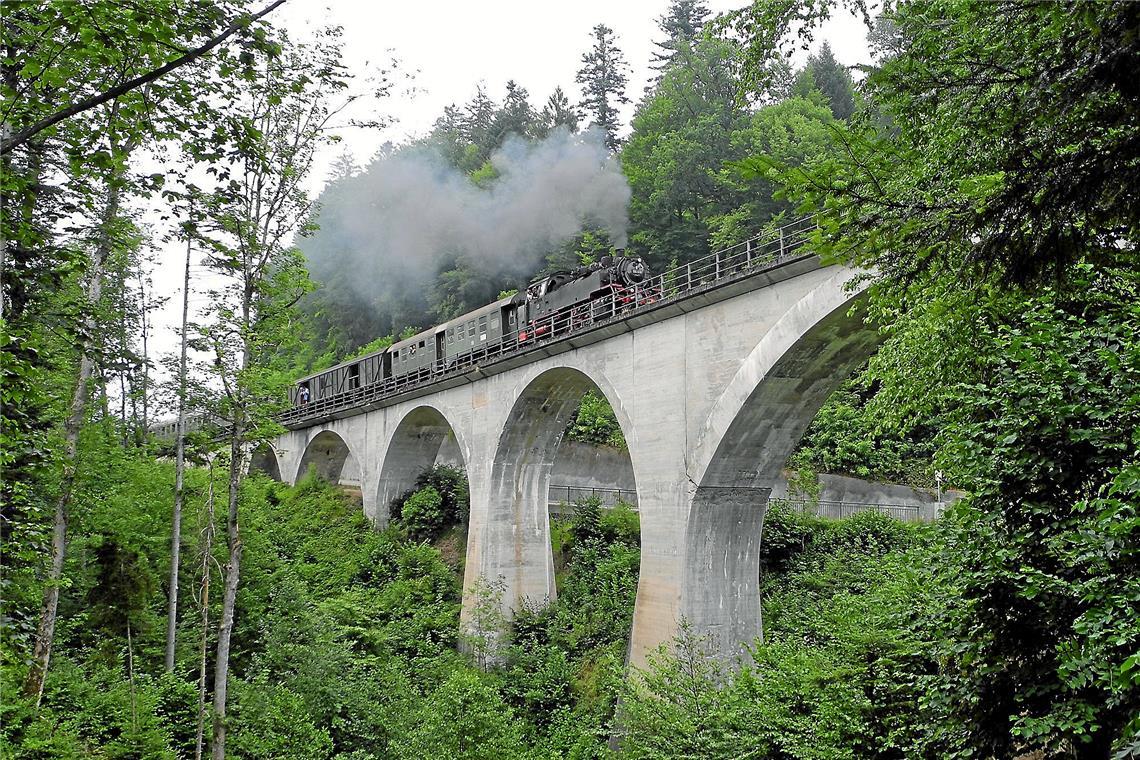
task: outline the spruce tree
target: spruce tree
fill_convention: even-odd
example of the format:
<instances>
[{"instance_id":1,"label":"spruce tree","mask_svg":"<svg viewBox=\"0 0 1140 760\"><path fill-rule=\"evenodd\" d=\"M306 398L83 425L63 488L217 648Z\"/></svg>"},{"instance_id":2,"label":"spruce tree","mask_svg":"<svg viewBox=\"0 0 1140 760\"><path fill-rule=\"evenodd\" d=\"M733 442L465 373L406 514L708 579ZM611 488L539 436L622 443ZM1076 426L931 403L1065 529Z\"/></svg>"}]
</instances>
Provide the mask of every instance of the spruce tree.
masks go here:
<instances>
[{"instance_id":1,"label":"spruce tree","mask_svg":"<svg viewBox=\"0 0 1140 760\"><path fill-rule=\"evenodd\" d=\"M577 71L576 82L583 86L583 99L580 105L592 118L591 124L604 130L606 143L610 150L616 150L618 145L617 130L619 126L617 105L631 102L625 94L629 67L621 51L616 45L614 31L601 23L593 28L594 44L590 52L582 55L583 66Z\"/></svg>"},{"instance_id":2,"label":"spruce tree","mask_svg":"<svg viewBox=\"0 0 1140 760\"><path fill-rule=\"evenodd\" d=\"M654 43L662 51L653 51L651 67L658 71L663 71L675 62L679 54L698 38L710 12L703 0L674 0L667 13L658 19L658 26L667 37L664 41Z\"/></svg>"},{"instance_id":3,"label":"spruce tree","mask_svg":"<svg viewBox=\"0 0 1140 760\"><path fill-rule=\"evenodd\" d=\"M506 85L506 95L502 105L494 116L491 132L493 139L492 144L494 149L500 147L509 135L513 134L526 138L533 136L536 129L538 118L528 100L528 91L511 79Z\"/></svg>"},{"instance_id":4,"label":"spruce tree","mask_svg":"<svg viewBox=\"0 0 1140 760\"><path fill-rule=\"evenodd\" d=\"M548 99L541 113L541 129L544 135L562 126L572 133L577 131L580 116L578 112L571 104L561 87L557 87Z\"/></svg>"},{"instance_id":5,"label":"spruce tree","mask_svg":"<svg viewBox=\"0 0 1140 760\"><path fill-rule=\"evenodd\" d=\"M824 42L819 54L810 57L801 77L809 73L814 80L814 84L826 97L834 116L838 119L848 120L855 110L854 91L854 83L847 69L836 60L828 43Z\"/></svg>"}]
</instances>

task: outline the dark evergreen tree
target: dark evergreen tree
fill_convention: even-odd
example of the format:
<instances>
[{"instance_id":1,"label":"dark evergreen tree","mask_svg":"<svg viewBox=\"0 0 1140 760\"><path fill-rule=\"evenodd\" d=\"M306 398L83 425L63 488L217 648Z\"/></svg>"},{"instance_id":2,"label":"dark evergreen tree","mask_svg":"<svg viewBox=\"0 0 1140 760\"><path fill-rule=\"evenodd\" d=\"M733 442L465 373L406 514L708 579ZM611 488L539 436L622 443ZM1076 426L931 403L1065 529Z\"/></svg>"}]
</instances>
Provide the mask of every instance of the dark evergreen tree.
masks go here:
<instances>
[{"instance_id":1,"label":"dark evergreen tree","mask_svg":"<svg viewBox=\"0 0 1140 760\"><path fill-rule=\"evenodd\" d=\"M580 106L592 117L592 124L605 131L607 147L615 151L618 145L617 130L619 126L617 106L630 102L625 94L629 67L621 51L616 44L613 30L601 23L593 28L594 44L591 51L582 56L583 67L577 71L576 82L583 86L583 99Z\"/></svg>"},{"instance_id":2,"label":"dark evergreen tree","mask_svg":"<svg viewBox=\"0 0 1140 760\"><path fill-rule=\"evenodd\" d=\"M819 53L810 57L797 82L796 93L805 88L810 89L810 85L805 82L806 77L810 75L812 82L826 97L836 119L848 120L855 110L854 83L847 69L837 61L828 43L825 41Z\"/></svg>"},{"instance_id":3,"label":"dark evergreen tree","mask_svg":"<svg viewBox=\"0 0 1140 760\"><path fill-rule=\"evenodd\" d=\"M492 139L492 150L499 148L510 134L515 134L524 138L532 137L535 133L538 125L538 117L528 101L528 91L519 85L513 79L506 83L506 96L502 105L495 114L490 132Z\"/></svg>"},{"instance_id":4,"label":"dark evergreen tree","mask_svg":"<svg viewBox=\"0 0 1140 760\"><path fill-rule=\"evenodd\" d=\"M424 143L442 156L449 165L459 167L463 164L464 154L468 144L465 137L466 114L457 105L452 104L445 107L442 115L434 122L432 131Z\"/></svg>"},{"instance_id":5,"label":"dark evergreen tree","mask_svg":"<svg viewBox=\"0 0 1140 760\"><path fill-rule=\"evenodd\" d=\"M578 112L569 101L561 87L557 87L548 99L541 113L540 131L542 136L562 126L572 132L577 131L580 116Z\"/></svg>"},{"instance_id":6,"label":"dark evergreen tree","mask_svg":"<svg viewBox=\"0 0 1140 760\"><path fill-rule=\"evenodd\" d=\"M658 26L666 36L665 40L654 44L662 50L652 52L652 68L662 71L672 65L680 54L698 38L709 14L709 10L703 0L674 0L667 13L658 19Z\"/></svg>"},{"instance_id":7,"label":"dark evergreen tree","mask_svg":"<svg viewBox=\"0 0 1140 760\"><path fill-rule=\"evenodd\" d=\"M460 133L465 143L476 146L475 160L466 162L462 167L468 172L479 167L489 156L492 150L493 137L492 132L496 110L495 102L486 94L485 88L481 84L477 89L476 94L465 107Z\"/></svg>"}]
</instances>

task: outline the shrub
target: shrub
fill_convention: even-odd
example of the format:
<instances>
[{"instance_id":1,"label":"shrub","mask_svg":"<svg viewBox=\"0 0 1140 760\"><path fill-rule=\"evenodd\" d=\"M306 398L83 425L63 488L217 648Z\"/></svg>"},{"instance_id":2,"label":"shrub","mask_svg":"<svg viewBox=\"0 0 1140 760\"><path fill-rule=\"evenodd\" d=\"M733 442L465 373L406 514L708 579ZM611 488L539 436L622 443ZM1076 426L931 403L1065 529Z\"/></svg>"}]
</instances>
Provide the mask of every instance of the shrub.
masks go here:
<instances>
[{"instance_id":1,"label":"shrub","mask_svg":"<svg viewBox=\"0 0 1140 760\"><path fill-rule=\"evenodd\" d=\"M402 504L401 521L411 539L430 540L443 530L447 521L447 516L444 510L443 498L433 486L427 486L416 491Z\"/></svg>"},{"instance_id":2,"label":"shrub","mask_svg":"<svg viewBox=\"0 0 1140 760\"><path fill-rule=\"evenodd\" d=\"M608 543L620 542L633 547L640 546L640 519L638 513L634 511L631 505L623 501L618 501L614 508L602 512L599 518L598 528L604 540Z\"/></svg>"}]
</instances>

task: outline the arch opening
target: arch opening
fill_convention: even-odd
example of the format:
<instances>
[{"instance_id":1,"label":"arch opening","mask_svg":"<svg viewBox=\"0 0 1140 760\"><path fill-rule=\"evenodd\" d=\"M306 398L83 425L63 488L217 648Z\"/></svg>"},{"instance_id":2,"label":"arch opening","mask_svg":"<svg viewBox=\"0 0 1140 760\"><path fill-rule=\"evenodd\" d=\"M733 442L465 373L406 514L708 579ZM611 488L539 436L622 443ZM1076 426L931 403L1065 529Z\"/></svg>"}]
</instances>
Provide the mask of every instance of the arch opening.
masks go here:
<instances>
[{"instance_id":1,"label":"arch opening","mask_svg":"<svg viewBox=\"0 0 1140 760\"><path fill-rule=\"evenodd\" d=\"M251 452L248 470L248 474L259 472L278 482L283 482L276 452L268 443L263 443Z\"/></svg>"},{"instance_id":2,"label":"arch opening","mask_svg":"<svg viewBox=\"0 0 1140 760\"><path fill-rule=\"evenodd\" d=\"M482 535L471 542L466 573L463 623L468 630L480 628L480 622L473 619L475 601L469 590L487 583L495 584L500 597L500 610L507 619L524 603L545 604L557 598L550 530L551 477L568 426L587 391L608 399L625 436L631 432L618 398L580 370L564 367L546 370L531 380L515 401L500 432L486 488L480 499ZM636 483L632 480L633 467L629 464L627 486L636 496ZM578 469L571 460L562 465L568 469ZM627 461L631 461L629 453L622 454Z\"/></svg>"},{"instance_id":3,"label":"arch opening","mask_svg":"<svg viewBox=\"0 0 1140 760\"><path fill-rule=\"evenodd\" d=\"M446 465L460 469L469 477L463 448L452 426L439 410L429 406L420 406L408 413L399 423L388 445L377 486L376 514L372 518L378 527L384 527L389 523L391 503L414 487L416 480L422 473L435 465Z\"/></svg>"},{"instance_id":4,"label":"arch opening","mask_svg":"<svg viewBox=\"0 0 1140 760\"><path fill-rule=\"evenodd\" d=\"M361 482L361 470L359 462L351 452L347 444L341 436L334 432L325 430L313 437L307 445L298 468L296 479L298 483L312 469L318 477L330 483L344 486L359 490Z\"/></svg>"}]
</instances>

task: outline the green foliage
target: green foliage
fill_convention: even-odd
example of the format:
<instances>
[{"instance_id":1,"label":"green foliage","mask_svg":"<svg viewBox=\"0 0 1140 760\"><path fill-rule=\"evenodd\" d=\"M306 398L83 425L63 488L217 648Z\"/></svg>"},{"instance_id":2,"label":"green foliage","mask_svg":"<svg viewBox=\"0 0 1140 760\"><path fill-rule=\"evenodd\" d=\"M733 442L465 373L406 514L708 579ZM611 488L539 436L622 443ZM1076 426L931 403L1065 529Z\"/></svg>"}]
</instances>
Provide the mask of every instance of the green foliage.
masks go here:
<instances>
[{"instance_id":1,"label":"green foliage","mask_svg":"<svg viewBox=\"0 0 1140 760\"><path fill-rule=\"evenodd\" d=\"M637 758L755 756L805 758L912 757L912 739L922 722L913 709L915 676L931 664L921 656L924 642L906 627L917 605L926 599L921 571L931 555L930 545L905 525L871 511L843 521L823 521L773 507L766 518L765 539L779 545L768 549L763 579L765 639L754 647L752 663L737 673L728 672L708 651L708 641L686 626L676 640L650 658L650 668L628 683L624 691L622 756Z\"/></svg>"},{"instance_id":2,"label":"green foliage","mask_svg":"<svg viewBox=\"0 0 1140 760\"><path fill-rule=\"evenodd\" d=\"M584 395L566 432L566 440L606 445L622 450L627 450L627 445L619 423L613 410L607 399L600 393L589 391Z\"/></svg>"},{"instance_id":3,"label":"green foliage","mask_svg":"<svg viewBox=\"0 0 1140 760\"><path fill-rule=\"evenodd\" d=\"M765 178L743 175L733 167L752 153L775 155L794 167L811 163L831 149L829 126L834 119L822 98L790 98L749 112L736 96L742 55L738 46L726 40L703 39L690 46L682 46L656 86L639 107L633 121L633 132L622 153L622 165L631 186L631 246L659 271L673 258L682 263L754 236L775 216L790 207L773 196L777 186Z\"/></svg>"},{"instance_id":4,"label":"green foliage","mask_svg":"<svg viewBox=\"0 0 1140 760\"><path fill-rule=\"evenodd\" d=\"M414 489L394 499L390 507L390 517L415 540L435 540L451 526L466 523L469 511L469 496L466 476L462 469L445 465L434 465L418 475Z\"/></svg>"},{"instance_id":5,"label":"green foliage","mask_svg":"<svg viewBox=\"0 0 1140 760\"><path fill-rule=\"evenodd\" d=\"M798 470L848 474L856 477L883 482L904 483L921 488L934 486L933 470L934 437L937 433L938 418L932 415L900 417L896 414L884 415L881 410L889 402L876 396L879 385L874 379L873 369L861 372L830 396L813 420L797 450L789 462L789 467ZM880 357L872 362L877 369L886 360ZM894 347L887 347L884 352L889 353Z\"/></svg>"},{"instance_id":6,"label":"green foliage","mask_svg":"<svg viewBox=\"0 0 1140 760\"><path fill-rule=\"evenodd\" d=\"M419 709L405 718L405 728L389 747L391 757L406 760L420 760L431 757L446 757L461 760L493 760L524 755L521 726L514 718L509 707L503 703L496 689L479 674L470 671L453 673L424 699Z\"/></svg>"},{"instance_id":7,"label":"green foliage","mask_svg":"<svg viewBox=\"0 0 1140 760\"><path fill-rule=\"evenodd\" d=\"M786 180L793 197L826 214L821 218L827 250L848 251L859 261L903 282L931 268L950 279L997 272L1005 282L1030 283L1056 278L1082 257L1104 263L1135 257L1138 205L1119 193L1140 183L1137 156L1140 100L1131 94L1131 74L1140 62L1140 41L1135 34L1140 8L1125 2L1081 5L1078 13L1056 4L1023 4L1011 1L947 8L937 1L900 4L885 13L893 31L889 53L861 85L874 111L834 131L836 151L806 172L791 168L759 172ZM816 1L775 3L789 18L808 16L812 23L828 13ZM757 27L757 44L771 39Z\"/></svg>"},{"instance_id":8,"label":"green foliage","mask_svg":"<svg viewBox=\"0 0 1140 760\"><path fill-rule=\"evenodd\" d=\"M412 539L422 539L429 538L441 531L445 524L445 515L443 511L443 498L434 487L427 486L416 491L403 502L401 509L400 520Z\"/></svg>"}]
</instances>

